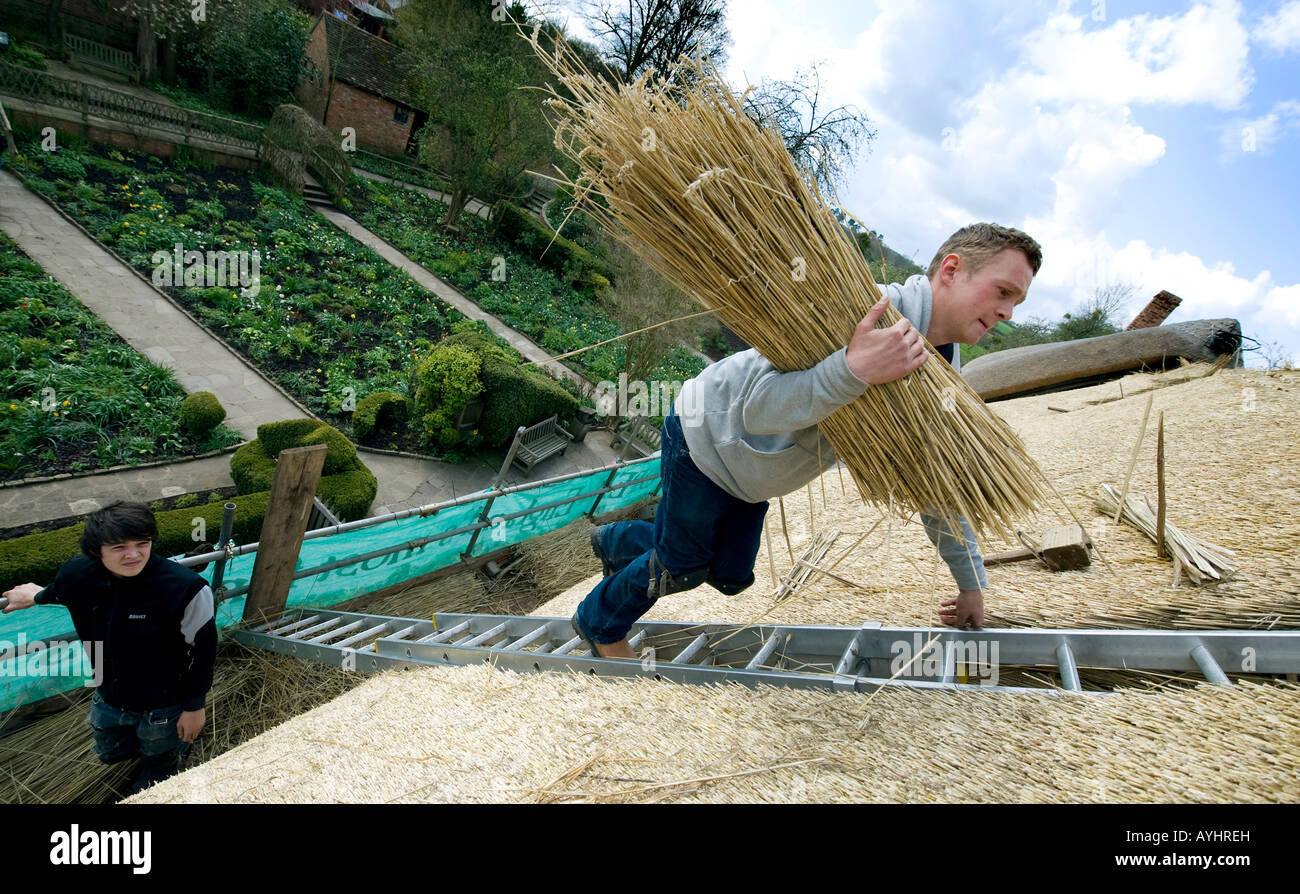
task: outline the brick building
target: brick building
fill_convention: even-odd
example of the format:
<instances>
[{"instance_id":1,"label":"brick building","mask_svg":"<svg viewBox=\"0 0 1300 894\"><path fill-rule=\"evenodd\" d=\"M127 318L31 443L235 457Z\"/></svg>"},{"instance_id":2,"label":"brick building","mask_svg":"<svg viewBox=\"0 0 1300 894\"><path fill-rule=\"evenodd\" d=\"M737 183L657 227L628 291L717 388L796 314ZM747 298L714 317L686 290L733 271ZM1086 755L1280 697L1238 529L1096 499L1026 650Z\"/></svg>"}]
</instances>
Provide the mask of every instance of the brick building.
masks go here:
<instances>
[{"instance_id":1,"label":"brick building","mask_svg":"<svg viewBox=\"0 0 1300 894\"><path fill-rule=\"evenodd\" d=\"M406 75L413 62L412 57L394 45L332 15L325 14L316 20L306 52L311 76L303 81L296 92L297 102L336 134L348 126L355 129L358 148L389 156L399 157L414 149L414 138L429 116L417 106L418 101Z\"/></svg>"}]
</instances>

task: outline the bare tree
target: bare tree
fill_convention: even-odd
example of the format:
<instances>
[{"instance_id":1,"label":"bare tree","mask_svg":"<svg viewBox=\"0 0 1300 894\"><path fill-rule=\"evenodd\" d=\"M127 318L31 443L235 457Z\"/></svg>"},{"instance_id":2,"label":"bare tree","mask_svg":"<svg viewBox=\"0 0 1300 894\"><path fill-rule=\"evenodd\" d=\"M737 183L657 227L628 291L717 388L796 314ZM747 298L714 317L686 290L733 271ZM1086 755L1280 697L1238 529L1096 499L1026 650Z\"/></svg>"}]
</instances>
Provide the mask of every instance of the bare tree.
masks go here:
<instances>
[{"instance_id":1,"label":"bare tree","mask_svg":"<svg viewBox=\"0 0 1300 894\"><path fill-rule=\"evenodd\" d=\"M683 56L691 57L700 56L720 66L725 60L730 37L724 21L725 0L594 0L590 0L584 8L584 14L598 46L612 68L626 81L630 81L651 67L664 73Z\"/></svg>"},{"instance_id":2,"label":"bare tree","mask_svg":"<svg viewBox=\"0 0 1300 894\"><path fill-rule=\"evenodd\" d=\"M654 271L629 248L616 240L607 241L607 261L614 275L615 285L607 302L611 313L624 331L629 332L686 316L699 309L686 295ZM673 345L692 341L699 326L698 318L658 327L625 339L624 371L630 381L644 380L660 363Z\"/></svg>"},{"instance_id":3,"label":"bare tree","mask_svg":"<svg viewBox=\"0 0 1300 894\"><path fill-rule=\"evenodd\" d=\"M877 134L866 116L853 106L839 106L828 109L821 96L821 62L798 71L790 81L764 79L746 98L746 107L752 117L779 132L794 160L812 175L822 191L831 192L852 166L859 147L875 138Z\"/></svg>"},{"instance_id":4,"label":"bare tree","mask_svg":"<svg viewBox=\"0 0 1300 894\"><path fill-rule=\"evenodd\" d=\"M1289 370L1295 368L1293 354L1280 342L1275 341L1267 343L1260 343L1259 350L1267 370Z\"/></svg>"}]
</instances>

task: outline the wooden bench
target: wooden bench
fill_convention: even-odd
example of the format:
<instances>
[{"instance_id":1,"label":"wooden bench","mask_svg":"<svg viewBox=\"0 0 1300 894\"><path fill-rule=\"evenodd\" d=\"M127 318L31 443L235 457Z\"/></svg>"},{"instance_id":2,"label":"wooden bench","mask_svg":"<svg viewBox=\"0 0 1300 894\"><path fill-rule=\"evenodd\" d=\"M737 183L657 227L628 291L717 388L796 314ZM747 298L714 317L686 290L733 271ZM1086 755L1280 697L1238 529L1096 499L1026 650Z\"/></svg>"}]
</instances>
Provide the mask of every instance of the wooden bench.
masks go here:
<instances>
[{"instance_id":1,"label":"wooden bench","mask_svg":"<svg viewBox=\"0 0 1300 894\"><path fill-rule=\"evenodd\" d=\"M655 426L645 417L631 417L623 422L616 431L611 443L612 449L619 449L624 443L628 443L629 450L643 457L649 456L661 449L661 430Z\"/></svg>"},{"instance_id":2,"label":"wooden bench","mask_svg":"<svg viewBox=\"0 0 1300 894\"><path fill-rule=\"evenodd\" d=\"M572 435L558 423L558 416L554 415L532 426L526 427L521 426L517 431L512 449L513 453L512 462L526 471L530 471L534 465L556 454L563 454L572 440Z\"/></svg>"},{"instance_id":3,"label":"wooden bench","mask_svg":"<svg viewBox=\"0 0 1300 894\"><path fill-rule=\"evenodd\" d=\"M133 54L75 35L65 34L64 41L73 58L73 63L107 74L123 77L132 83L139 83L139 70Z\"/></svg>"}]
</instances>

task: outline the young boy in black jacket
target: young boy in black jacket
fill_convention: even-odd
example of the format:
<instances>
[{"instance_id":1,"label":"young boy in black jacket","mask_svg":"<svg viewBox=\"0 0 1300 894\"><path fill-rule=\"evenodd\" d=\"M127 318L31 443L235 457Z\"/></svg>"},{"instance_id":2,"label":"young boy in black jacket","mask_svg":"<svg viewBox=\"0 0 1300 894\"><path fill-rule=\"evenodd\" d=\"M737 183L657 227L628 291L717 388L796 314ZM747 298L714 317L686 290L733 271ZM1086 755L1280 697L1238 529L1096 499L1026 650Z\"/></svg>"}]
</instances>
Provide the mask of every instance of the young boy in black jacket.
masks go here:
<instances>
[{"instance_id":1,"label":"young boy in black jacket","mask_svg":"<svg viewBox=\"0 0 1300 894\"><path fill-rule=\"evenodd\" d=\"M94 667L98 683L89 714L97 757L109 764L139 756L142 762L132 790L137 792L175 773L183 752L205 724L205 697L211 685L217 642L213 593L204 578L173 561L151 554L158 527L150 508L142 504L118 502L96 512L88 518L80 543L83 554L63 563L49 588L27 583L7 591L7 612L50 603L67 606L79 636L91 655L102 655L102 667Z\"/></svg>"}]
</instances>

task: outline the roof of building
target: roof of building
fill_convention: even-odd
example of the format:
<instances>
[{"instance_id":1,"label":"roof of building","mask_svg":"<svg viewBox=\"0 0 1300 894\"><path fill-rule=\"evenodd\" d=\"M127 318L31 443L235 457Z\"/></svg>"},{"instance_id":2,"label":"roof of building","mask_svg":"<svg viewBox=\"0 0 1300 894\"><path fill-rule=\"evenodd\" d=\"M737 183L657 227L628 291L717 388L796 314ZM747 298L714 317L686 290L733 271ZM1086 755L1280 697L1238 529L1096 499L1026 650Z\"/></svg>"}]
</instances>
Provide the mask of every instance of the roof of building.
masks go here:
<instances>
[{"instance_id":1,"label":"roof of building","mask_svg":"<svg viewBox=\"0 0 1300 894\"><path fill-rule=\"evenodd\" d=\"M331 59L337 59L337 78L370 93L416 108L421 108L420 100L410 81L408 73L418 62L415 57L391 43L332 16L324 16L329 51Z\"/></svg>"},{"instance_id":2,"label":"roof of building","mask_svg":"<svg viewBox=\"0 0 1300 894\"><path fill-rule=\"evenodd\" d=\"M149 802L470 801L657 801L1295 802L1300 791L1300 686L1286 682L1125 691L1107 696L882 690L875 694L699 686L549 673L524 675L478 666L382 673L343 696L136 797ZM990 568L985 621L990 628L1300 628L1300 471L1289 458L1300 429L1300 373L1227 369L1208 376L1202 365L1072 391L1000 402L990 408L1009 422L1060 495L1038 518L1023 519L1026 532L1068 521L1066 509L1086 525L1103 556L1088 569L1058 573L1032 561ZM953 586L918 523L890 517L856 497L850 476L832 468L807 490L774 502L751 590L730 597L705 586L658 600L646 619L735 623L796 624L936 625L936 607ZM1164 411L1169 519L1185 531L1236 551L1236 577L1214 585L1172 587L1170 560L1156 558L1152 542L1130 526L1109 524L1091 503L1101 483L1123 483L1150 393L1154 405L1129 492L1154 495L1156 411ZM783 575L817 531L841 530L828 559L841 579L812 579L787 601L772 607L773 570ZM566 618L595 582L592 578L553 598L534 614ZM1017 544L985 543L987 553Z\"/></svg>"}]
</instances>

